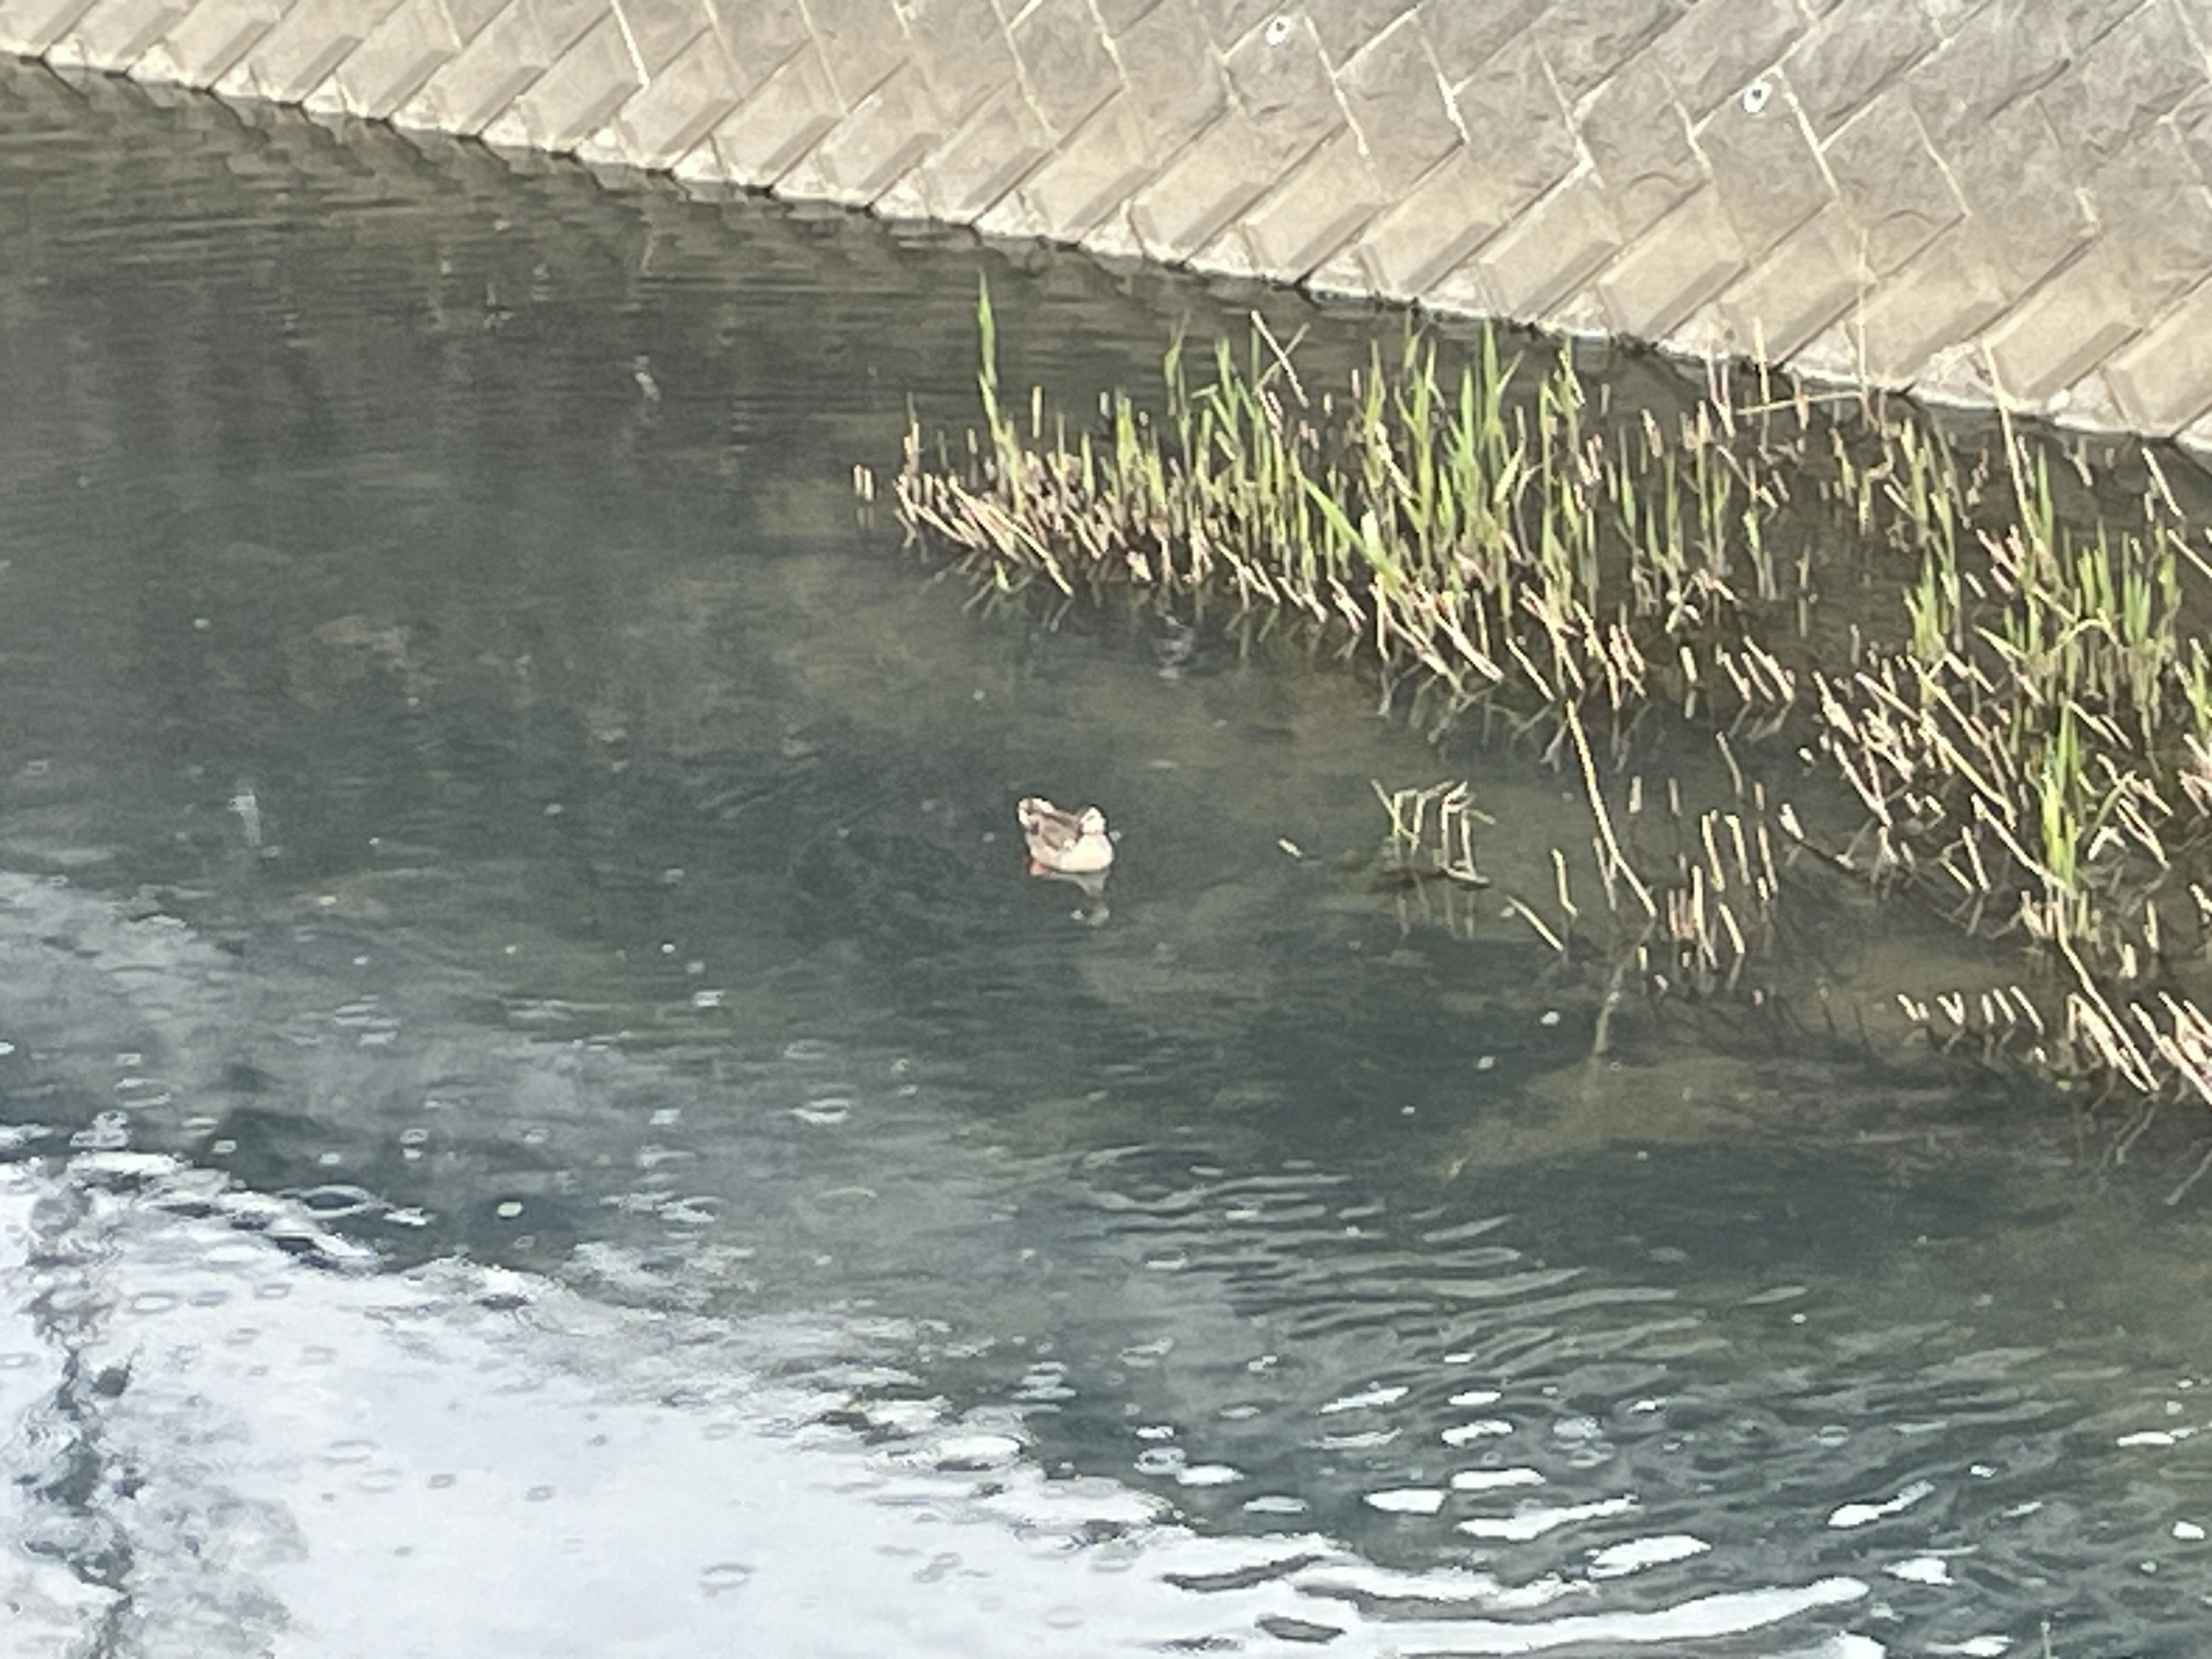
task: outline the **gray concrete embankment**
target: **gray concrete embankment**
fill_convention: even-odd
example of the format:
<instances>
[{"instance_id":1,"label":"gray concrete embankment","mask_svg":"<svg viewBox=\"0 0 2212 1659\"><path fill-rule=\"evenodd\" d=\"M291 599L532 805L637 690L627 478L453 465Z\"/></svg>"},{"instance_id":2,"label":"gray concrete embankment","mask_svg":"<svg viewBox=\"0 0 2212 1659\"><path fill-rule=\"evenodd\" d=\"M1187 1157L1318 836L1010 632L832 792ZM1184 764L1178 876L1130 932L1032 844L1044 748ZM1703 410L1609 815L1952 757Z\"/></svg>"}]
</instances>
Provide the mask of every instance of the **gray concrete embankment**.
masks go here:
<instances>
[{"instance_id":1,"label":"gray concrete embankment","mask_svg":"<svg viewBox=\"0 0 2212 1659\"><path fill-rule=\"evenodd\" d=\"M749 185L1122 253L1716 353L1754 354L1813 373L2212 444L2212 3L2194 0L0 0L0 48L84 67L668 173L702 186Z\"/></svg>"}]
</instances>

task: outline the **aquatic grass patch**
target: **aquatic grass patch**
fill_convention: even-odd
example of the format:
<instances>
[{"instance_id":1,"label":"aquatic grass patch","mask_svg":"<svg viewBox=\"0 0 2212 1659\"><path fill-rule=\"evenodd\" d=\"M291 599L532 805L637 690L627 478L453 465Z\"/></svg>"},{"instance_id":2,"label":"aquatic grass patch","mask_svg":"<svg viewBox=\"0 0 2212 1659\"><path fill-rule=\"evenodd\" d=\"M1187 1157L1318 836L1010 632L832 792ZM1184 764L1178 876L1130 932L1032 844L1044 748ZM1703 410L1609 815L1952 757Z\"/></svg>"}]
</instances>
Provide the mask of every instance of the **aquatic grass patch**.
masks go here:
<instances>
[{"instance_id":1,"label":"aquatic grass patch","mask_svg":"<svg viewBox=\"0 0 2212 1659\"><path fill-rule=\"evenodd\" d=\"M910 428L894 503L912 536L961 560L993 593L1129 594L1172 610L1304 636L1376 674L1387 702L1438 731L1479 709L1581 783L1589 845L1553 847L1550 879L1492 896L1552 949L1664 994L1729 994L1774 939L1782 890L1805 861L1936 913L1969 938L2029 947L2028 986L1948 1003L1906 993L1903 1007L1937 1042L2051 1071L2212 1100L2212 986L2200 985L2212 906L2205 819L2212 801L2212 665L2192 630L2212 603L2212 572L2153 454L2124 512L2069 488L2058 452L2006 426L1963 445L1910 406L1867 392L1821 399L1753 370L1716 370L1675 410L1615 408L1566 350L1510 352L1493 330L1455 342L1412 331L1332 386L1310 383L1298 349L1255 317L1244 340L1169 343L1152 402L1114 391L1084 420L1000 386L988 292L978 296L982 425L957 437ZM1442 793L1392 792L1384 865L1405 899L1439 884L1460 913L1487 876L1474 870L1472 800ZM1679 779L1645 773L1657 728L1715 744L1729 778L1725 794L1685 800Z\"/></svg>"}]
</instances>

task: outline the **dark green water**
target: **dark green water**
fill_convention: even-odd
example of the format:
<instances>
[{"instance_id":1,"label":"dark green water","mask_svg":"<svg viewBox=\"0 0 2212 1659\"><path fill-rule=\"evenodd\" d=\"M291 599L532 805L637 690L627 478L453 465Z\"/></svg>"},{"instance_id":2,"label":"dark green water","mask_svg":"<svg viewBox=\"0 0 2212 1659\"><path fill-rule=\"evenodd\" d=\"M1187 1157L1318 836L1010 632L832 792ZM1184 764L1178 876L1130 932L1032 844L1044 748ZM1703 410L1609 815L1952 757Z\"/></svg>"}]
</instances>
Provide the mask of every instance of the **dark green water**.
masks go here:
<instances>
[{"instance_id":1,"label":"dark green water","mask_svg":"<svg viewBox=\"0 0 2212 1659\"><path fill-rule=\"evenodd\" d=\"M2051 1104L1839 1040L1641 1020L1614 1064L1589 1064L1590 1002L1529 939L1413 928L1334 857L1377 838L1370 779L1425 782L1447 766L1348 674L1139 617L977 605L855 512L852 466L893 467L910 394L930 419L967 416L976 275L992 280L1010 383L1085 391L1147 378L1170 327L1239 329L1251 295L756 199L708 205L556 167L22 70L0 69L0 1110L28 1180L126 1148L169 1157L204 1214L316 1216L392 1275L483 1262L616 1310L672 1310L745 1339L761 1374L827 1383L811 1415L894 1456L925 1421L1010 1436L1043 1483L1110 1478L1243 1565L1146 1582L1249 1651L1297 1650L1292 1619L1341 1633L1337 1651L2030 1655L2195 1655L2212 1622L2212 1467L2204 1452L2208 1232L2198 1208L2155 1201L2186 1169L2102 1175ZM1107 915L1024 873L1012 804L1029 792L1106 802L1123 836ZM1558 838L1575 809L1529 758L1464 754L1507 840ZM887 1580L873 1651L975 1651L927 1634ZM137 1610L123 1651L159 1651L169 1584L120 1577ZM775 1651L846 1651L830 1613L779 1622ZM268 1621L275 1651L333 1651L299 1603ZM1317 362L1363 352L1359 319L1313 318ZM1863 917L1846 956L1917 949ZM1129 1592L1066 1568L1078 1613ZM86 1545L42 1552L112 1592ZM1620 395L1664 392L1664 371L1626 362ZM46 1292L27 1259L10 1292L27 1309ZM1011 1610L1003 1650L1047 1651ZM141 1354L123 1313L100 1340Z\"/></svg>"}]
</instances>

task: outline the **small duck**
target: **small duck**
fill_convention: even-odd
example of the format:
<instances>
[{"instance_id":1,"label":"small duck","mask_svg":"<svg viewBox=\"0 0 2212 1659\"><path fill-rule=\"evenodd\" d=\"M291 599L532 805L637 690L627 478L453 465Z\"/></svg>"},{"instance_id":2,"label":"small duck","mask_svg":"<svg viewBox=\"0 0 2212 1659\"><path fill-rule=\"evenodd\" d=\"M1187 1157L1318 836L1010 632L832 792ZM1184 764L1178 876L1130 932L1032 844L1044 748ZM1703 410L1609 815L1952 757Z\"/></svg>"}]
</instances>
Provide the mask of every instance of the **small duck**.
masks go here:
<instances>
[{"instance_id":1,"label":"small duck","mask_svg":"<svg viewBox=\"0 0 2212 1659\"><path fill-rule=\"evenodd\" d=\"M1112 864L1115 853L1103 812L1093 805L1074 813L1059 808L1048 799L1031 796L1020 800L1017 811L1030 857L1030 873L1077 877L1101 875Z\"/></svg>"}]
</instances>

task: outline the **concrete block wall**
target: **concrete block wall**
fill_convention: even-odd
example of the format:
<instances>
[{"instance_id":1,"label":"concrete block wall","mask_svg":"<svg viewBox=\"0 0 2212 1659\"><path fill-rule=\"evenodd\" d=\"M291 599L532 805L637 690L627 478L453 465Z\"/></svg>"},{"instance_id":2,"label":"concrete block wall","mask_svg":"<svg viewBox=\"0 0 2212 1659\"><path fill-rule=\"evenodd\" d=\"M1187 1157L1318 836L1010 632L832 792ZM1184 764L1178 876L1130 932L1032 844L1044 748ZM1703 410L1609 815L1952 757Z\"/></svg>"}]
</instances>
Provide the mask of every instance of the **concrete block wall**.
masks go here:
<instances>
[{"instance_id":1,"label":"concrete block wall","mask_svg":"<svg viewBox=\"0 0 2212 1659\"><path fill-rule=\"evenodd\" d=\"M749 186L1132 255L1715 353L1757 355L1826 377L1913 387L1940 401L2008 404L2079 425L2212 441L2212 0L0 0L0 49L82 66L672 173L702 186Z\"/></svg>"}]
</instances>

